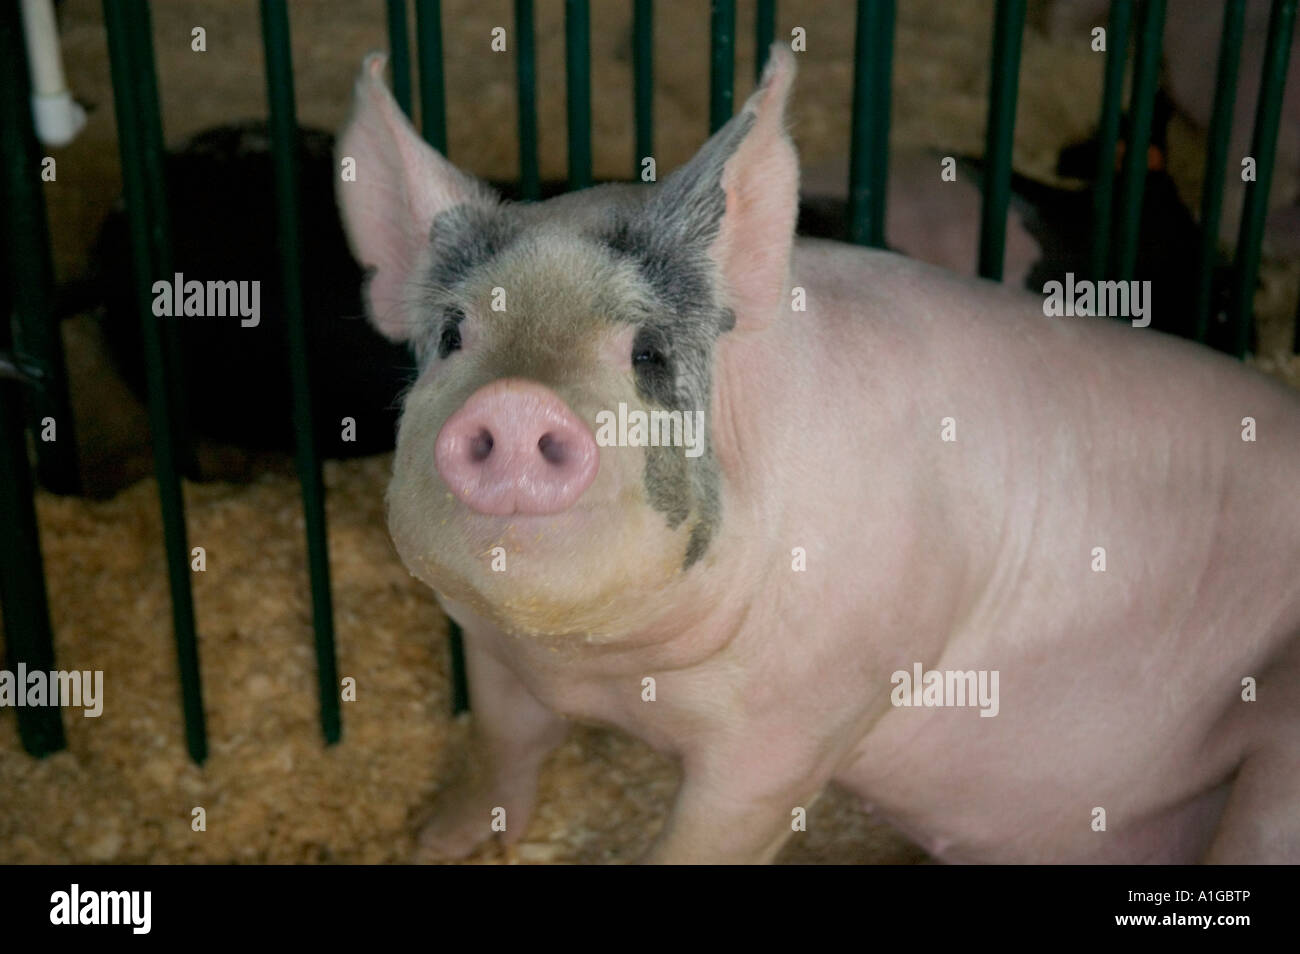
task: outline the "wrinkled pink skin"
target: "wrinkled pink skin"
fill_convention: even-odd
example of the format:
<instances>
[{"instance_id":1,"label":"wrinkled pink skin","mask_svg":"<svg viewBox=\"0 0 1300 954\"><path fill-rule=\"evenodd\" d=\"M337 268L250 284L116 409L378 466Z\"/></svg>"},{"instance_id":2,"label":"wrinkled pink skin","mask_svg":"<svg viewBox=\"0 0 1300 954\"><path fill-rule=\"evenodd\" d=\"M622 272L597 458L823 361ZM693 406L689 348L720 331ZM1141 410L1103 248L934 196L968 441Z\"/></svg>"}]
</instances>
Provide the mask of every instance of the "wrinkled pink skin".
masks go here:
<instances>
[{"instance_id":1,"label":"wrinkled pink skin","mask_svg":"<svg viewBox=\"0 0 1300 954\"><path fill-rule=\"evenodd\" d=\"M681 758L685 781L651 860L767 862L790 834L790 815L832 778L848 786L940 860L979 862L1300 861L1300 507L1300 401L1290 392L1201 347L1101 319L1045 319L1039 301L881 253L820 241L797 242L792 282L809 288L808 314L721 345L712 434L726 473L727 519L718 545L729 558L692 580L694 596L665 609L653 628L615 646L553 646L506 635L459 606L446 607L465 629L475 720L501 773L433 824L424 844L431 852L460 853L482 837L488 805L506 806L517 836L533 802L536 770L571 718L614 724ZM889 674L915 661L931 668L1000 670L1001 710L993 719L959 708L893 708ZM1241 679L1258 679L1259 702L1241 702ZM792 547L808 549L808 572L790 571ZM940 420L957 419L957 442L939 441ZM1108 571L1090 570L1092 547L1106 547ZM1259 441L1241 441L1241 418L1258 421ZM657 702L641 702L641 679L657 680ZM1093 807L1106 808L1107 831L1091 830Z\"/></svg>"},{"instance_id":2,"label":"wrinkled pink skin","mask_svg":"<svg viewBox=\"0 0 1300 954\"><path fill-rule=\"evenodd\" d=\"M543 505L483 501L464 475L435 480L438 436L460 412L438 406L508 316L465 318L465 355L428 368L407 398L390 494L390 523L399 551L463 628L480 771L448 784L420 844L424 858L459 856L490 835L493 809L507 809L507 841L521 837L533 808L539 768L574 718L618 726L681 760L684 782L647 860L659 862L769 862L791 834L791 813L836 779L942 860L987 862L1300 861L1300 412L1298 395L1206 349L1106 319L1044 318L1041 299L880 252L818 240L792 243L794 155L778 121L793 70L791 54L775 46L765 87L745 105L759 116L722 178L727 198L719 260L737 322L715 344L708 438L721 470L721 519L706 554L688 570L659 577L661 560L684 547L639 495L639 448L600 447L599 475L566 511L549 509L576 485L563 473ZM369 60L358 86L358 106L341 148L358 159L360 191L340 186L341 205L363 262L382 262L369 290L372 319L403 333L402 285L436 211L471 189L420 143L376 79L383 61ZM893 707L891 673L923 668L1000 672L999 714L983 719L976 709ZM630 328L614 329L584 310L582 289L570 287L570 299L533 323L588 322L602 347L576 337L568 346L601 387L628 389ZM562 262L583 262L581 249L550 248L515 261L514 300L523 308L569 280ZM484 564L444 567L435 558L494 540L503 521L516 521L517 575L494 577ZM572 446L586 445L547 390L523 387L522 414L495 410L504 427L560 422ZM479 595L477 610L447 595L450 584ZM806 289L807 311L791 312L791 287ZM1245 678L1257 682L1258 702L1241 700ZM486 382L493 403L516 385ZM1241 440L1245 417L1255 419L1258 441ZM1106 572L1093 571L1094 547L1106 548ZM940 439L945 418L955 420L956 442ZM623 585L584 590L589 576ZM486 617L520 621L509 635ZM642 701L645 678L655 679L655 701ZM806 553L806 571L791 568L796 547Z\"/></svg>"}]
</instances>

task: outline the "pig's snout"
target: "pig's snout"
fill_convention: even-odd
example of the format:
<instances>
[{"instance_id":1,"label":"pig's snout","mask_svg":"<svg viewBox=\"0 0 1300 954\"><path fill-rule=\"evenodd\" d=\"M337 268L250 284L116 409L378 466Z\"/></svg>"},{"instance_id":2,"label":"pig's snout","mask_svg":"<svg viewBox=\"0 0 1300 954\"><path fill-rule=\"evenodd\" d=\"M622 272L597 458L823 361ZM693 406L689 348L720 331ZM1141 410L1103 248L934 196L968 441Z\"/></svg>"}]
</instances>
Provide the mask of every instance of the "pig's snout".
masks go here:
<instances>
[{"instance_id":1,"label":"pig's snout","mask_svg":"<svg viewBox=\"0 0 1300 954\"><path fill-rule=\"evenodd\" d=\"M525 514L542 515L568 510L594 480L599 464L598 450L593 433L554 392L541 385L521 379L501 379L476 391L442 426L435 444L435 464L439 474L455 496L476 512L493 515Z\"/></svg>"}]
</instances>

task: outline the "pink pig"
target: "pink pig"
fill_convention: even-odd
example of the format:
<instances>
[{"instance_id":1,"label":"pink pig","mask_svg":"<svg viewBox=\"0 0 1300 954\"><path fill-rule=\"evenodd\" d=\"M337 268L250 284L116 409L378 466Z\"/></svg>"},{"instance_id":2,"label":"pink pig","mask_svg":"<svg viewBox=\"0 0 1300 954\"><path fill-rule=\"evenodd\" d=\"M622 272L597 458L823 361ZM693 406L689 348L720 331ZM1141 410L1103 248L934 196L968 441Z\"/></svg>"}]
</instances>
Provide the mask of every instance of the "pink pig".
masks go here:
<instances>
[{"instance_id":1,"label":"pink pig","mask_svg":"<svg viewBox=\"0 0 1300 954\"><path fill-rule=\"evenodd\" d=\"M766 862L792 837L792 819L831 779L846 785L940 860L983 862L1300 861L1300 401L1294 393L1206 349L1109 319L1044 316L1044 300L876 250L794 237L799 165L783 121L794 56L777 46L756 93L689 163L655 186L602 186L535 204L505 204L420 141L382 84L383 57L367 59L339 150L357 172L337 187L354 254L372 270L366 293L374 324L416 350L422 371L406 398L387 503L398 554L464 629L475 733L487 770L449 785L420 844L424 857L462 856L493 832L494 809L505 808L506 840L521 836L534 806L538 769L574 719L616 725L680 759L684 780L648 862ZM703 445L685 445L686 423L704 421Z\"/></svg>"}]
</instances>

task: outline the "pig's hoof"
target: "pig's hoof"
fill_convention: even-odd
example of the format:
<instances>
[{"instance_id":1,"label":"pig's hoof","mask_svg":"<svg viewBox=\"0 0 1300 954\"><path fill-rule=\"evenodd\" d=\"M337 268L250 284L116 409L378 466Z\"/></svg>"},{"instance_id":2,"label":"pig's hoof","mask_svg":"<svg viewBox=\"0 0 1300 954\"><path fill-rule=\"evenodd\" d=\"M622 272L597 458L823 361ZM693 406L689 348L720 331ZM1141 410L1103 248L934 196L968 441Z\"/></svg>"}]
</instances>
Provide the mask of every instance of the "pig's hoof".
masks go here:
<instances>
[{"instance_id":1,"label":"pig's hoof","mask_svg":"<svg viewBox=\"0 0 1300 954\"><path fill-rule=\"evenodd\" d=\"M494 836L504 844L514 843L523 832L532 813L534 785L518 779L497 779L496 784L484 784L482 780L474 779L451 784L435 799L433 816L420 833L417 840L416 861L423 863L461 859L469 855L480 845Z\"/></svg>"},{"instance_id":2,"label":"pig's hoof","mask_svg":"<svg viewBox=\"0 0 1300 954\"><path fill-rule=\"evenodd\" d=\"M423 828L417 838L415 857L417 863L430 863L466 858L477 847L492 836L491 817L488 812L480 810L473 813L441 812Z\"/></svg>"}]
</instances>

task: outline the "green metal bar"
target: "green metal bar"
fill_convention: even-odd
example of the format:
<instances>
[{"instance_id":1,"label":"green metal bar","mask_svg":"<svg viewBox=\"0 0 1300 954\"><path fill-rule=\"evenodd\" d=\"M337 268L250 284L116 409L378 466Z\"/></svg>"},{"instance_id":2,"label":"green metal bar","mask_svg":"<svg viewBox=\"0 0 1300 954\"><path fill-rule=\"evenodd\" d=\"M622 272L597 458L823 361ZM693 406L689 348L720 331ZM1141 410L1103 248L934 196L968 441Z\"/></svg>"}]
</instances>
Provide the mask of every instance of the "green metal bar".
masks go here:
<instances>
[{"instance_id":1,"label":"green metal bar","mask_svg":"<svg viewBox=\"0 0 1300 954\"><path fill-rule=\"evenodd\" d=\"M1134 0L1112 0L1106 35L1107 48L1102 108L1099 128L1097 170L1093 191L1093 214L1090 263L1090 273L1097 282L1104 279L1109 261L1115 168L1115 158L1121 116L1125 66Z\"/></svg>"},{"instance_id":2,"label":"green metal bar","mask_svg":"<svg viewBox=\"0 0 1300 954\"><path fill-rule=\"evenodd\" d=\"M870 118L873 127L872 142L880 152L872 165L872 173L875 178L871 191L872 222L879 224L878 246L884 247L884 228L886 220L886 208L892 87L892 67L896 12L896 0L880 0L879 25L872 38L874 51L871 61L875 74L873 83L876 99Z\"/></svg>"},{"instance_id":3,"label":"green metal bar","mask_svg":"<svg viewBox=\"0 0 1300 954\"><path fill-rule=\"evenodd\" d=\"M0 378L0 611L3 615L6 670L16 673L20 663L32 670L54 670L55 657L39 540L39 530L33 502L34 487L28 457L20 383ZM17 4L0 4L0 175L0 218L5 239L0 245L0 354L14 347L9 310L19 304L24 295L33 298L43 290L32 280L40 276L41 258L48 268L48 244L41 249L23 249L39 237L23 230L44 223L44 205L35 194L40 182L36 167L21 24ZM59 706L21 707L16 712L20 740L26 752L40 757L66 747ZM37 287L21 293L17 286L24 281Z\"/></svg>"},{"instance_id":4,"label":"green metal bar","mask_svg":"<svg viewBox=\"0 0 1300 954\"><path fill-rule=\"evenodd\" d=\"M415 0L421 119L421 132L425 140L442 154L447 155L446 115L441 13L441 0Z\"/></svg>"},{"instance_id":5,"label":"green metal bar","mask_svg":"<svg viewBox=\"0 0 1300 954\"><path fill-rule=\"evenodd\" d=\"M458 624L448 617L449 652L452 689L452 710L454 715L470 710L470 700L463 645L463 634Z\"/></svg>"},{"instance_id":6,"label":"green metal bar","mask_svg":"<svg viewBox=\"0 0 1300 954\"><path fill-rule=\"evenodd\" d=\"M410 48L406 0L387 0L387 19L389 35L390 59L394 96L403 112L409 117L411 113L411 71Z\"/></svg>"},{"instance_id":7,"label":"green metal bar","mask_svg":"<svg viewBox=\"0 0 1300 954\"><path fill-rule=\"evenodd\" d=\"M710 83L710 132L718 131L733 115L735 61L735 0L711 0Z\"/></svg>"},{"instance_id":8,"label":"green metal bar","mask_svg":"<svg viewBox=\"0 0 1300 954\"><path fill-rule=\"evenodd\" d=\"M1026 0L998 0L996 8L991 69L992 76L986 134L986 147L978 270L979 276L1000 281L1003 271L1007 215L1009 202L1014 130L1022 37L1026 11Z\"/></svg>"},{"instance_id":9,"label":"green metal bar","mask_svg":"<svg viewBox=\"0 0 1300 954\"><path fill-rule=\"evenodd\" d=\"M653 0L634 0L634 27L633 50L635 133L636 147L634 178L640 180L642 172L641 164L644 159L653 155Z\"/></svg>"},{"instance_id":10,"label":"green metal bar","mask_svg":"<svg viewBox=\"0 0 1300 954\"><path fill-rule=\"evenodd\" d=\"M770 53L770 47L775 42L776 20L776 0L757 0L755 26L755 79L760 79Z\"/></svg>"},{"instance_id":11,"label":"green metal bar","mask_svg":"<svg viewBox=\"0 0 1300 954\"><path fill-rule=\"evenodd\" d=\"M147 194L147 221L150 227L153 270L155 275L172 276L170 212L166 186L161 111L153 52L150 12L146 0L123 0L126 5L127 36L132 67L129 80L136 105ZM192 477L199 475L196 452L191 440L189 396L184 384L192 378L180 341L178 325L168 322L159 327L168 366L174 371L168 376L169 400L176 458L181 472Z\"/></svg>"},{"instance_id":12,"label":"green metal bar","mask_svg":"<svg viewBox=\"0 0 1300 954\"><path fill-rule=\"evenodd\" d=\"M182 491L177 473L168 400L168 375L173 369L167 367L157 320L152 313L151 227L148 218L148 199L140 121L131 85L134 70L128 33L127 6L114 0L102 0L107 35L125 196L131 237L133 271L145 353L149 416L156 476L158 482L187 745L191 758L198 763L205 761L207 750Z\"/></svg>"},{"instance_id":13,"label":"green metal bar","mask_svg":"<svg viewBox=\"0 0 1300 954\"><path fill-rule=\"evenodd\" d=\"M300 200L297 175L298 166L297 129L288 13L285 0L262 0L261 9L276 190L277 222L289 348L297 470L302 489L317 662L322 727L327 743L336 743L341 736L339 690L335 652L323 484L320 461L315 444L308 359L309 351L302 300Z\"/></svg>"},{"instance_id":14,"label":"green metal bar","mask_svg":"<svg viewBox=\"0 0 1300 954\"><path fill-rule=\"evenodd\" d=\"M1116 256L1115 278L1124 281L1132 280L1136 263L1144 191L1149 162L1148 153L1155 95L1159 77L1162 35L1167 0L1145 0L1139 11L1139 28L1129 112L1129 121L1121 184L1121 218Z\"/></svg>"},{"instance_id":15,"label":"green metal bar","mask_svg":"<svg viewBox=\"0 0 1300 954\"><path fill-rule=\"evenodd\" d=\"M1293 353L1300 354L1300 302L1298 302L1295 318L1293 343L1292 347Z\"/></svg>"},{"instance_id":16,"label":"green metal bar","mask_svg":"<svg viewBox=\"0 0 1300 954\"><path fill-rule=\"evenodd\" d=\"M535 200L540 198L538 128L536 96L535 35L533 0L515 0L515 38L517 62L518 122L520 157L520 190L523 200Z\"/></svg>"},{"instance_id":17,"label":"green metal bar","mask_svg":"<svg viewBox=\"0 0 1300 954\"><path fill-rule=\"evenodd\" d=\"M1239 234L1233 280L1230 317L1235 351L1242 358L1250 347L1253 326L1253 302L1275 157L1281 109L1295 24L1297 0L1274 0L1271 11L1250 155L1256 160L1256 180L1247 184L1244 210Z\"/></svg>"},{"instance_id":18,"label":"green metal bar","mask_svg":"<svg viewBox=\"0 0 1300 954\"><path fill-rule=\"evenodd\" d=\"M55 419L56 441L36 440L37 476L41 484L55 493L72 494L80 490L74 423L68 392L66 362L59 325L52 308L54 277L40 167L40 149L32 125L28 71L18 5L10 2L3 13L3 46L0 50L0 81L2 85L0 160L6 195L6 228L3 241L8 250L16 349L28 363L39 367L41 387L28 392L23 403L29 428L39 436L44 417ZM11 316L6 313L0 319L7 323Z\"/></svg>"},{"instance_id":19,"label":"green metal bar","mask_svg":"<svg viewBox=\"0 0 1300 954\"><path fill-rule=\"evenodd\" d=\"M411 113L411 74L410 51L406 0L387 0L387 16L393 88L393 94L402 111L409 117Z\"/></svg>"},{"instance_id":20,"label":"green metal bar","mask_svg":"<svg viewBox=\"0 0 1300 954\"><path fill-rule=\"evenodd\" d=\"M590 47L590 17L588 0L565 0L566 83L568 140L569 188L575 190L590 186L592 182Z\"/></svg>"},{"instance_id":21,"label":"green metal bar","mask_svg":"<svg viewBox=\"0 0 1300 954\"><path fill-rule=\"evenodd\" d=\"M5 668L16 673L18 664L24 664L30 672L54 670L54 652L36 517L33 506L33 488L23 424L20 384L0 380L0 524L5 528L0 537L0 610L3 614L5 641ZM59 706L18 707L17 720L22 747L33 756L42 756L66 747ZM7 323L0 322L0 348L7 348L11 341Z\"/></svg>"},{"instance_id":22,"label":"green metal bar","mask_svg":"<svg viewBox=\"0 0 1300 954\"><path fill-rule=\"evenodd\" d=\"M875 166L882 151L873 139L874 131L871 116L879 97L875 89L876 72L870 68L873 35L879 31L879 3L874 0L857 0L855 32L854 65L850 153L850 175L848 205L848 237L853 243L884 247L884 224L873 220L875 205L871 195L876 183Z\"/></svg>"},{"instance_id":23,"label":"green metal bar","mask_svg":"<svg viewBox=\"0 0 1300 954\"><path fill-rule=\"evenodd\" d=\"M441 14L440 0L415 0L417 47L422 134L425 140L443 155L447 154L446 113ZM453 711L458 712L468 709L468 693L461 633L454 621L449 621L449 635L453 688ZM331 696L337 706L337 684L331 688ZM320 650L318 628L318 655ZM327 716L323 707L322 718Z\"/></svg>"},{"instance_id":24,"label":"green metal bar","mask_svg":"<svg viewBox=\"0 0 1300 954\"><path fill-rule=\"evenodd\" d=\"M851 242L884 248L885 241L884 228L885 190L887 182L890 81L895 0L858 0L856 13L854 75L850 156L849 207L849 238Z\"/></svg>"},{"instance_id":25,"label":"green metal bar","mask_svg":"<svg viewBox=\"0 0 1300 954\"><path fill-rule=\"evenodd\" d=\"M1213 279L1218 254L1218 236L1221 219L1225 167L1236 92L1244 28L1245 0L1226 0L1219 48L1215 95L1209 131L1203 184L1200 222L1202 231L1197 273L1197 286L1194 310L1194 333L1197 341L1205 342L1208 333Z\"/></svg>"}]
</instances>

